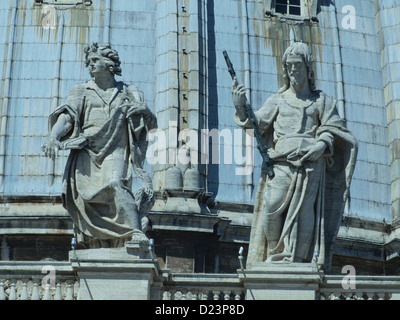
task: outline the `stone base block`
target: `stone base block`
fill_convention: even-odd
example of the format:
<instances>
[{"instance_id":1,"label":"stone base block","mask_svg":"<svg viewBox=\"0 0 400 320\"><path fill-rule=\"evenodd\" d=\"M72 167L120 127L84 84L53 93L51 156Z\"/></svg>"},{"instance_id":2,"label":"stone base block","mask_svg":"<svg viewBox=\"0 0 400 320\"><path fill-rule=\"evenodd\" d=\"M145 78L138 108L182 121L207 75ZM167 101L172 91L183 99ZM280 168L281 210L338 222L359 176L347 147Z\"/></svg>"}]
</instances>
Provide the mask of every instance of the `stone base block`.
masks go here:
<instances>
[{"instance_id":1,"label":"stone base block","mask_svg":"<svg viewBox=\"0 0 400 320\"><path fill-rule=\"evenodd\" d=\"M148 300L160 298L160 291L157 285L161 273L157 260L149 257L142 258L148 255L138 246L128 243L124 248L107 248L80 250L76 250L70 251L69 256L70 261L80 280L80 284L78 296L78 300Z\"/></svg>"},{"instance_id":2,"label":"stone base block","mask_svg":"<svg viewBox=\"0 0 400 320\"><path fill-rule=\"evenodd\" d=\"M264 264L253 265L250 270L248 269L238 271L240 279L246 289L246 300L315 300L318 288L323 279L323 272L318 269L315 265L309 264Z\"/></svg>"}]
</instances>

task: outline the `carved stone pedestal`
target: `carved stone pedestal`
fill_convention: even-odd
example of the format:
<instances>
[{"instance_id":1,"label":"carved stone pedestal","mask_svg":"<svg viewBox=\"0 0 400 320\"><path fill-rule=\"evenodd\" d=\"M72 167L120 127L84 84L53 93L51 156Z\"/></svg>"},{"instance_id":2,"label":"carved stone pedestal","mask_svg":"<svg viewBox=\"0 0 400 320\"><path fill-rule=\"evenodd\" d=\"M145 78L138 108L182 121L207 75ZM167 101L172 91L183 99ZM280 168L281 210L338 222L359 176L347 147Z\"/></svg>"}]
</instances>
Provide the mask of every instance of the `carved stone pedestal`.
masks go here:
<instances>
[{"instance_id":1,"label":"carved stone pedestal","mask_svg":"<svg viewBox=\"0 0 400 320\"><path fill-rule=\"evenodd\" d=\"M316 265L295 263L293 264L264 264L253 265L251 269L239 270L239 277L243 284L246 290L246 300L315 300L318 288L323 279L323 272L317 269Z\"/></svg>"},{"instance_id":2,"label":"carved stone pedestal","mask_svg":"<svg viewBox=\"0 0 400 320\"><path fill-rule=\"evenodd\" d=\"M123 248L107 248L80 250L70 251L69 256L70 261L80 280L80 286L78 296L78 300L147 300L160 299L160 286L156 286L159 281L160 271L157 260L152 259L149 251L142 247L137 243L128 243Z\"/></svg>"}]
</instances>

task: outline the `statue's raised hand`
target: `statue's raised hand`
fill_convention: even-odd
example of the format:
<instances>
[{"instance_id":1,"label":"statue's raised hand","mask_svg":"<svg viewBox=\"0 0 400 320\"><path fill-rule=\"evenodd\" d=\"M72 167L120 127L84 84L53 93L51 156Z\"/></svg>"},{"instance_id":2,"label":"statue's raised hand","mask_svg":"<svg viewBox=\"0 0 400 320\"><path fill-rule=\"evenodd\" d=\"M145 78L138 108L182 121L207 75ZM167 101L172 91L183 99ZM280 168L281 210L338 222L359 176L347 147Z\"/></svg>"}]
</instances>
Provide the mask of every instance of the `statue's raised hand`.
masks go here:
<instances>
[{"instance_id":1,"label":"statue's raised hand","mask_svg":"<svg viewBox=\"0 0 400 320\"><path fill-rule=\"evenodd\" d=\"M244 86L239 84L236 78L234 78L232 85L232 90L231 88L233 101L238 115L241 121L245 121L247 117L245 108L247 101L246 94L246 90Z\"/></svg>"}]
</instances>

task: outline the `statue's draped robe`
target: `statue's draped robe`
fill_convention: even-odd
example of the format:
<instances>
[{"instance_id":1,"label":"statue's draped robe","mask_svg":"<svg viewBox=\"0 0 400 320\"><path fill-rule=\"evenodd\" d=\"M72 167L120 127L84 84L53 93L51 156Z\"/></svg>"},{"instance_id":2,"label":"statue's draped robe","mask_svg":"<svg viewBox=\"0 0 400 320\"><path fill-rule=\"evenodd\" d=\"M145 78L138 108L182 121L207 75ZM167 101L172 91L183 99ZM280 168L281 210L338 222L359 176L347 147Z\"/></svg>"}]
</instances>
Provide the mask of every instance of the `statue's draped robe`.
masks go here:
<instances>
[{"instance_id":1,"label":"statue's draped robe","mask_svg":"<svg viewBox=\"0 0 400 320\"><path fill-rule=\"evenodd\" d=\"M331 249L339 228L353 173L357 154L357 142L353 135L347 130L337 112L336 101L319 91L315 91L310 101L295 104L293 100L289 100L279 93L271 96L260 109L255 112L256 118L265 143L269 148L269 154L274 166L275 176L271 181L263 171L261 176L256 196L247 263L248 268L255 263L267 261L290 262L310 262L314 258L318 259L318 263L329 269L331 262ZM324 155L318 160L301 163L300 158L307 152L307 148L319 141L324 141L327 145ZM236 113L235 118L236 123L246 129L251 127L249 121L241 122Z\"/></svg>"},{"instance_id":2,"label":"statue's draped robe","mask_svg":"<svg viewBox=\"0 0 400 320\"><path fill-rule=\"evenodd\" d=\"M137 204L131 190L132 184L132 163L135 171L143 180L143 184L151 184L151 179L143 169L147 146L146 135L148 131L157 126L155 117L146 106L147 112L139 114L132 114L136 107L137 102L144 103L142 93L132 86L127 86L120 81L107 102L93 81L75 86L71 91L64 105L60 106L50 115L49 121L50 131L61 113L69 114L74 124L70 131L61 141L65 143L71 142L78 137L85 137L88 144L81 149L72 149L67 162L63 180L62 197L63 205L71 216L77 230L79 241L84 242L90 239L108 240L113 239L128 239L132 234L134 229L139 229Z\"/></svg>"}]
</instances>

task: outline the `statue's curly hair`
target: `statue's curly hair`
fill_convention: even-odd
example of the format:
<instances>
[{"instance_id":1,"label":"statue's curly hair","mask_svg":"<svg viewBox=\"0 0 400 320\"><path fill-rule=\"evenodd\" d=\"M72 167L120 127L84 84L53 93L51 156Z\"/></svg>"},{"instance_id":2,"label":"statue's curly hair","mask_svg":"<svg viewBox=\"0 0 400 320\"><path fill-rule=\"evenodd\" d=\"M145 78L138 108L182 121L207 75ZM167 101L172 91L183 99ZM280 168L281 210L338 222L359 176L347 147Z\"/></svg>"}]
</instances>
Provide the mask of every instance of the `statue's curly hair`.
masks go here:
<instances>
[{"instance_id":1,"label":"statue's curly hair","mask_svg":"<svg viewBox=\"0 0 400 320\"><path fill-rule=\"evenodd\" d=\"M301 56L306 65L308 73L308 77L311 91L316 91L315 80L315 75L313 69L313 59L311 51L308 45L304 43L300 42L295 42L289 46L286 50L283 56L282 62L283 74L284 84L279 90L280 94L285 91L290 87L290 79L288 75L287 67L286 63L289 55L297 55Z\"/></svg>"},{"instance_id":2,"label":"statue's curly hair","mask_svg":"<svg viewBox=\"0 0 400 320\"><path fill-rule=\"evenodd\" d=\"M84 47L85 59L85 63L86 67L88 67L90 62L88 58L90 53L98 53L112 62L106 64L110 67L112 67L111 72L116 75L121 76L122 74L121 63L118 52L110 47L112 46L108 44L104 45L99 45L98 43L94 43L90 46L88 45Z\"/></svg>"}]
</instances>

